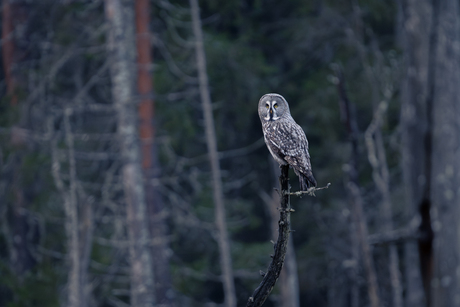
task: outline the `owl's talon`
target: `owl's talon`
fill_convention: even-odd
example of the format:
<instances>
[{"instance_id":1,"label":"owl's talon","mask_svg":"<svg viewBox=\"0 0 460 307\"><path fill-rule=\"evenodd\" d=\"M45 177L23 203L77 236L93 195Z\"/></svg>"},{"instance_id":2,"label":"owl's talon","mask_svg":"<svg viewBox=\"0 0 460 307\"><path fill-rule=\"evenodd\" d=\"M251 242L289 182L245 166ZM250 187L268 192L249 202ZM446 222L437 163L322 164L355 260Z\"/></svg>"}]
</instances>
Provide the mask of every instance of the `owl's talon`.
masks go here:
<instances>
[{"instance_id":1,"label":"owl's talon","mask_svg":"<svg viewBox=\"0 0 460 307\"><path fill-rule=\"evenodd\" d=\"M316 189L315 187L311 187L309 188L308 188L306 192L308 195L316 197L315 193L314 193Z\"/></svg>"}]
</instances>

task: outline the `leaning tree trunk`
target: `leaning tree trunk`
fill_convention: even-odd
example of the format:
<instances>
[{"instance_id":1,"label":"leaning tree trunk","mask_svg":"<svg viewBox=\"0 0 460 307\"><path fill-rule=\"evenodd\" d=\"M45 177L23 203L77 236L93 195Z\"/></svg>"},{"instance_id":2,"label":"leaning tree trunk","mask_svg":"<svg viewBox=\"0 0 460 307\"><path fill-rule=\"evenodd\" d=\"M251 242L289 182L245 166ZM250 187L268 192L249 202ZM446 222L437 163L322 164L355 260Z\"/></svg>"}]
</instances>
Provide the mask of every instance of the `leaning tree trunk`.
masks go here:
<instances>
[{"instance_id":1,"label":"leaning tree trunk","mask_svg":"<svg viewBox=\"0 0 460 307\"><path fill-rule=\"evenodd\" d=\"M209 90L202 30L199 9L198 0L190 0L193 31L195 38L196 57L199 79L199 85L205 124L206 140L211 167L213 190L213 197L215 208L215 216L218 232L217 236L219 249L223 284L224 285L225 303L226 307L236 307L236 297L234 284L230 243L227 228L221 178L221 173L217 149L217 145L213 115L210 94Z\"/></svg>"},{"instance_id":2,"label":"leaning tree trunk","mask_svg":"<svg viewBox=\"0 0 460 307\"><path fill-rule=\"evenodd\" d=\"M122 167L123 184L127 211L127 225L129 241L131 291L130 294L132 306L152 306L154 302L154 290L153 273L149 243L145 196L142 174L140 146L138 136L138 120L135 99L135 83L135 41L133 2L126 0L105 0L105 10L108 27L108 51L110 58L110 70L112 81L112 96L117 114L117 127L120 143L123 166Z\"/></svg>"},{"instance_id":3,"label":"leaning tree trunk","mask_svg":"<svg viewBox=\"0 0 460 307\"><path fill-rule=\"evenodd\" d=\"M140 100L138 111L140 122L139 132L140 136L142 157L142 165L146 195L147 208L149 219L149 226L151 237L155 239L152 249L152 259L155 281L155 293L156 301L163 306L170 306L172 302L173 290L172 290L168 252L168 243L166 231L166 225L163 202L155 187L152 184L152 179L157 176L159 167L156 155L154 116L153 84L152 79L151 33L149 29L150 23L150 9L149 0L136 0L135 4L136 26L137 62L138 66L137 86L140 96Z\"/></svg>"}]
</instances>

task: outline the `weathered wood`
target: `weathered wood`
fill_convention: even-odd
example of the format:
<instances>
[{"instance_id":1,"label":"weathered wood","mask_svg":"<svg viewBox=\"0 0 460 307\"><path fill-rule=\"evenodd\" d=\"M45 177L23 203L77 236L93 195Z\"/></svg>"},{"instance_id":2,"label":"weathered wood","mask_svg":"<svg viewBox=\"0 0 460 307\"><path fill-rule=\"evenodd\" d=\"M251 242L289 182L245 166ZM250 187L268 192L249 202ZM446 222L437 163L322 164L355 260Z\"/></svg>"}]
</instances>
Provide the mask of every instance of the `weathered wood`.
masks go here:
<instances>
[{"instance_id":1,"label":"weathered wood","mask_svg":"<svg viewBox=\"0 0 460 307\"><path fill-rule=\"evenodd\" d=\"M246 307L257 307L262 305L268 297L273 289L280 275L281 270L283 266L287 250L290 232L290 215L291 211L290 202L290 190L288 173L289 169L288 165L284 166L281 166L281 174L279 178L280 184L280 219L278 223L279 228L278 231L278 239L274 247L274 252L272 261L269 266L267 272L265 273L262 281L248 300Z\"/></svg>"},{"instance_id":2,"label":"weathered wood","mask_svg":"<svg viewBox=\"0 0 460 307\"><path fill-rule=\"evenodd\" d=\"M212 178L213 198L215 210L216 227L218 231L217 236L217 241L219 249L221 267L226 307L235 307L237 302L236 298L233 274L230 244L227 228L223 193L222 189L221 172L217 147L217 143L213 113L206 65L206 59L198 0L190 0L193 32L195 37L195 47L196 59L199 81L200 94L205 125L206 142L211 170Z\"/></svg>"},{"instance_id":3,"label":"weathered wood","mask_svg":"<svg viewBox=\"0 0 460 307\"><path fill-rule=\"evenodd\" d=\"M148 246L147 212L146 208L145 193L142 176L140 143L138 136L138 116L134 99L135 91L135 50L134 11L132 2L124 0L105 0L105 7L106 19L108 23L108 40L107 45L110 58L110 70L112 82L112 96L117 114L117 131L119 136L122 159L123 163L122 170L124 191L126 204L128 237L130 242L129 251L130 256L131 306L153 306L155 302L153 273L150 248Z\"/></svg>"},{"instance_id":4,"label":"weathered wood","mask_svg":"<svg viewBox=\"0 0 460 307\"><path fill-rule=\"evenodd\" d=\"M167 235L167 231L165 209L163 201L157 190L151 183L154 178L158 176L159 170L156 152L155 129L155 103L153 97L152 63L151 32L149 28L150 24L150 0L135 0L135 8L137 63L137 88L140 99L138 106L139 124L139 130L141 149L142 166L144 181L148 219L148 225L152 239L155 238L156 243L152 248L152 260L154 273L156 302L164 307L171 306L173 293L171 280L168 251L169 242Z\"/></svg>"}]
</instances>

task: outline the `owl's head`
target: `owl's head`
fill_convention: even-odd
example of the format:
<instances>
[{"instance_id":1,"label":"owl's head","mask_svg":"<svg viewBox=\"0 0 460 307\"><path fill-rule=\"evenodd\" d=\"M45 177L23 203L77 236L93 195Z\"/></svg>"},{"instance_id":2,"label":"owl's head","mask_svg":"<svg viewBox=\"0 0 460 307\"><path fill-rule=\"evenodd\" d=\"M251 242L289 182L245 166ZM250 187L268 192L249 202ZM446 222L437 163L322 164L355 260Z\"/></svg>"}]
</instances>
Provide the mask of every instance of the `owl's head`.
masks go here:
<instances>
[{"instance_id":1,"label":"owl's head","mask_svg":"<svg viewBox=\"0 0 460 307\"><path fill-rule=\"evenodd\" d=\"M290 116L289 106L287 102L284 97L278 94L273 93L269 93L262 96L259 101L258 110L259 116L262 122L265 121L275 121L285 117Z\"/></svg>"}]
</instances>

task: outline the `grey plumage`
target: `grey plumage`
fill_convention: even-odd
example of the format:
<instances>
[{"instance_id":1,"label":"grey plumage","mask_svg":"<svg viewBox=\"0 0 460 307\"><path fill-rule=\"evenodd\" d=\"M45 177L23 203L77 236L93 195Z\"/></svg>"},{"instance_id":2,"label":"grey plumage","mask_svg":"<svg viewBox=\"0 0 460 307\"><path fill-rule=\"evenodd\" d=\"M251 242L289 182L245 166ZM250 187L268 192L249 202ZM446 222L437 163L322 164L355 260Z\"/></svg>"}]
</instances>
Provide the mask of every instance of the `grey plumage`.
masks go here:
<instances>
[{"instance_id":1,"label":"grey plumage","mask_svg":"<svg viewBox=\"0 0 460 307\"><path fill-rule=\"evenodd\" d=\"M299 179L300 189L304 191L311 187L316 187L317 183L313 175L310 160L310 156L308 150L308 141L302 128L295 122L290 113L289 106L287 102L281 95L272 93L262 96L259 102L258 111L262 126L265 142L272 156L279 164L284 165L289 164L294 170Z\"/></svg>"}]
</instances>

